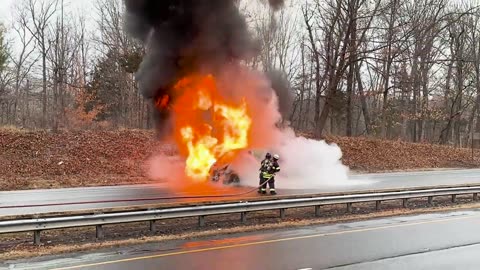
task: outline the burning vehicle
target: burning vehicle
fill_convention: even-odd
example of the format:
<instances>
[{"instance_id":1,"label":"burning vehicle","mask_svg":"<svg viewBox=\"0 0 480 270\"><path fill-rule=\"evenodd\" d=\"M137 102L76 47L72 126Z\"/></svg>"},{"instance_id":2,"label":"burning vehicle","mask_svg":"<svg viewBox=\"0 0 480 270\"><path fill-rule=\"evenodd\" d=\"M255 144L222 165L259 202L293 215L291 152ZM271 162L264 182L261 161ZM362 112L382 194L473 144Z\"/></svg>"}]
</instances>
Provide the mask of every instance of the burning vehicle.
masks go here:
<instances>
[{"instance_id":1,"label":"burning vehicle","mask_svg":"<svg viewBox=\"0 0 480 270\"><path fill-rule=\"evenodd\" d=\"M240 178L236 171L233 169L230 163L222 164L215 163L212 167L210 171L210 179L212 182L216 182L221 183L225 185L240 185Z\"/></svg>"},{"instance_id":2,"label":"burning vehicle","mask_svg":"<svg viewBox=\"0 0 480 270\"><path fill-rule=\"evenodd\" d=\"M234 165L230 162L232 157L244 154L246 154L249 159L256 164L260 164L260 160L263 155L265 151L253 150L246 151L238 151L235 153L228 153L231 155L226 155L226 157L221 159L214 163L210 170L210 181L216 183L220 183L224 185L231 185L238 186L242 184L241 178L239 174L236 170Z\"/></svg>"},{"instance_id":3,"label":"burning vehicle","mask_svg":"<svg viewBox=\"0 0 480 270\"><path fill-rule=\"evenodd\" d=\"M233 167L231 161L233 157L236 153L232 152L229 152L219 158L211 167L209 173L210 182L221 183L224 185L240 185L240 177Z\"/></svg>"}]
</instances>

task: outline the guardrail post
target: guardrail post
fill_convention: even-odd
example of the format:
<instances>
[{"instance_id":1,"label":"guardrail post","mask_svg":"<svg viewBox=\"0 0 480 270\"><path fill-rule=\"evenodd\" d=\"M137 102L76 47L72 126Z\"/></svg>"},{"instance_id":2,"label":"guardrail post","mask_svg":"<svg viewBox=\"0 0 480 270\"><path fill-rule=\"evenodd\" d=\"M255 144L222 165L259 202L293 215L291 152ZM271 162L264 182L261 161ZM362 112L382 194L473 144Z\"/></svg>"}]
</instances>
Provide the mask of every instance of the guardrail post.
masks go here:
<instances>
[{"instance_id":1,"label":"guardrail post","mask_svg":"<svg viewBox=\"0 0 480 270\"><path fill-rule=\"evenodd\" d=\"M451 199L452 203L455 203L456 201L456 196L458 195L452 195Z\"/></svg>"},{"instance_id":2,"label":"guardrail post","mask_svg":"<svg viewBox=\"0 0 480 270\"><path fill-rule=\"evenodd\" d=\"M315 206L315 216L318 217L321 215L320 206Z\"/></svg>"},{"instance_id":3,"label":"guardrail post","mask_svg":"<svg viewBox=\"0 0 480 270\"><path fill-rule=\"evenodd\" d=\"M350 213L352 212L352 203L347 203L347 212Z\"/></svg>"},{"instance_id":4,"label":"guardrail post","mask_svg":"<svg viewBox=\"0 0 480 270\"><path fill-rule=\"evenodd\" d=\"M242 223L246 223L247 221L247 212L242 212L241 215L241 221Z\"/></svg>"},{"instance_id":5,"label":"guardrail post","mask_svg":"<svg viewBox=\"0 0 480 270\"><path fill-rule=\"evenodd\" d=\"M407 208L408 206L408 199L404 199L403 198L402 203L403 208Z\"/></svg>"},{"instance_id":6,"label":"guardrail post","mask_svg":"<svg viewBox=\"0 0 480 270\"><path fill-rule=\"evenodd\" d=\"M433 196L429 196L428 199L428 205L431 206L433 205Z\"/></svg>"},{"instance_id":7,"label":"guardrail post","mask_svg":"<svg viewBox=\"0 0 480 270\"><path fill-rule=\"evenodd\" d=\"M103 239L104 237L104 231L102 225L96 225L96 238L99 239Z\"/></svg>"},{"instance_id":8,"label":"guardrail post","mask_svg":"<svg viewBox=\"0 0 480 270\"><path fill-rule=\"evenodd\" d=\"M283 219L285 218L285 209L280 209L280 218Z\"/></svg>"},{"instance_id":9,"label":"guardrail post","mask_svg":"<svg viewBox=\"0 0 480 270\"><path fill-rule=\"evenodd\" d=\"M474 193L473 196L473 200L476 201L478 200L478 193Z\"/></svg>"},{"instance_id":10,"label":"guardrail post","mask_svg":"<svg viewBox=\"0 0 480 270\"><path fill-rule=\"evenodd\" d=\"M41 243L41 237L40 239L41 231L39 230L35 230L34 233L34 244L36 245L40 245Z\"/></svg>"},{"instance_id":11,"label":"guardrail post","mask_svg":"<svg viewBox=\"0 0 480 270\"><path fill-rule=\"evenodd\" d=\"M204 227L205 225L205 216L199 216L198 219L198 226L200 227Z\"/></svg>"},{"instance_id":12,"label":"guardrail post","mask_svg":"<svg viewBox=\"0 0 480 270\"><path fill-rule=\"evenodd\" d=\"M155 220L151 220L150 222L149 220L149 228L151 232L155 232L156 230L156 223L155 225L156 221Z\"/></svg>"},{"instance_id":13,"label":"guardrail post","mask_svg":"<svg viewBox=\"0 0 480 270\"><path fill-rule=\"evenodd\" d=\"M381 201L376 201L376 210L380 210L381 208Z\"/></svg>"}]
</instances>

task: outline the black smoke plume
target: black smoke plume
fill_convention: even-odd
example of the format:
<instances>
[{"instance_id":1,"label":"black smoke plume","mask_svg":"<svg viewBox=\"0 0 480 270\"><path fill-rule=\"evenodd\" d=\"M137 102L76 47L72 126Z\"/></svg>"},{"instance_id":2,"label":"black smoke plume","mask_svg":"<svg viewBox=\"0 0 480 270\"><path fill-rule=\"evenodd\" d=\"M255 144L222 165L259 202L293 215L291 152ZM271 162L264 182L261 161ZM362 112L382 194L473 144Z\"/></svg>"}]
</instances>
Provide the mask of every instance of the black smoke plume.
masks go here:
<instances>
[{"instance_id":1,"label":"black smoke plume","mask_svg":"<svg viewBox=\"0 0 480 270\"><path fill-rule=\"evenodd\" d=\"M271 7L275 10L277 10L284 6L284 0L268 0Z\"/></svg>"},{"instance_id":2,"label":"black smoke plume","mask_svg":"<svg viewBox=\"0 0 480 270\"><path fill-rule=\"evenodd\" d=\"M246 60L260 50L258 44L249 32L246 22L236 4L239 0L125 0L126 7L125 26L128 33L133 37L141 41L146 46L146 54L136 74L136 79L143 97L154 101L166 95L170 97L172 103L175 98L169 90L178 79L193 71L203 71L214 72L221 69L223 65L232 61ZM165 132L169 116L167 110L158 110L158 126L160 132ZM283 4L283 0L268 0L273 8L278 8Z\"/></svg>"},{"instance_id":3,"label":"black smoke plume","mask_svg":"<svg viewBox=\"0 0 480 270\"><path fill-rule=\"evenodd\" d=\"M284 119L287 117L293 103L293 98L292 94L290 90L290 84L285 73L281 71L277 70L269 70L266 74L270 81L271 81L271 85L272 89L276 92L278 99L279 111Z\"/></svg>"}]
</instances>

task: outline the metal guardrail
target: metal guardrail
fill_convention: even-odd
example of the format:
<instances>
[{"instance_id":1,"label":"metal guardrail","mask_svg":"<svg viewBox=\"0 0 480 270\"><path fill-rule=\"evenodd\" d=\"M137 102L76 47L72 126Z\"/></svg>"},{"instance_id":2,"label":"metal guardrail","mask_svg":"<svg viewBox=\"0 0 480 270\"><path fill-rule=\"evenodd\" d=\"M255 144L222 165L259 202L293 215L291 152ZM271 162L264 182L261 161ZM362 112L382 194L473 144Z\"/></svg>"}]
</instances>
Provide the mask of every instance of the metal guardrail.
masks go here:
<instances>
[{"instance_id":1,"label":"metal guardrail","mask_svg":"<svg viewBox=\"0 0 480 270\"><path fill-rule=\"evenodd\" d=\"M175 208L120 212L116 213L104 213L88 215L79 215L18 220L0 221L0 234L9 233L29 232L34 231L34 243L40 244L40 231L47 230L89 226L96 226L96 234L97 238L103 238L103 232L102 225L149 221L151 230L155 230L155 220L192 217L198 217L199 226L205 226L205 216L224 214L231 214L240 213L242 222L246 221L248 212L268 210L276 210L280 209L280 216L282 219L285 215L285 209L291 208L310 207L315 207L315 212L316 216L320 216L320 206L324 205L347 204L347 211L351 212L351 207L353 203L369 202L376 202L376 208L379 209L382 201L393 200L403 200L403 207L407 207L408 199L415 198L428 197L428 203L432 204L434 196L452 196L452 201L455 201L457 195L473 194L473 199L478 201L478 193L480 193L480 186L472 186L468 187L457 187L404 191L397 191L374 193L364 193L348 195L324 196L261 201L213 204L213 205L179 207Z\"/></svg>"}]
</instances>

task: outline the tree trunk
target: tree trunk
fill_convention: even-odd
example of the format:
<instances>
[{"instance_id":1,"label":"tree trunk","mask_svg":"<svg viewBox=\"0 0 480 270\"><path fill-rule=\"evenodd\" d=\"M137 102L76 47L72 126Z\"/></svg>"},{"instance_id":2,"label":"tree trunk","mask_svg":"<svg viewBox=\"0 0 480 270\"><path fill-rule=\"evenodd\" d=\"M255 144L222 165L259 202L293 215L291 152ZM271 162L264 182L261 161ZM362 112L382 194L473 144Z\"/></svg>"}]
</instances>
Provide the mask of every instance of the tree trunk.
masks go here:
<instances>
[{"instance_id":1,"label":"tree trunk","mask_svg":"<svg viewBox=\"0 0 480 270\"><path fill-rule=\"evenodd\" d=\"M356 1L353 1L355 5L349 5L352 10L352 15L350 24L351 29L349 59L350 64L349 69L347 80L347 120L346 135L350 137L352 134L352 98L355 86L354 78L355 76L355 66L353 65L357 60L356 54L357 48L357 12Z\"/></svg>"},{"instance_id":2,"label":"tree trunk","mask_svg":"<svg viewBox=\"0 0 480 270\"><path fill-rule=\"evenodd\" d=\"M53 77L53 109L52 124L53 132L58 132L58 92L59 87L58 68L54 66Z\"/></svg>"},{"instance_id":3,"label":"tree trunk","mask_svg":"<svg viewBox=\"0 0 480 270\"><path fill-rule=\"evenodd\" d=\"M451 91L450 88L451 81L453 69L453 63L450 63L448 66L446 79L444 104L445 108L450 109L445 113L450 113L450 117L446 127L445 129L441 131L439 140L441 144L445 144L449 141L450 135L451 120L451 116L453 113L453 108L451 107L450 100Z\"/></svg>"},{"instance_id":4,"label":"tree trunk","mask_svg":"<svg viewBox=\"0 0 480 270\"><path fill-rule=\"evenodd\" d=\"M47 128L47 77L47 67L46 63L47 59L45 44L42 47L42 119L41 123L42 128Z\"/></svg>"},{"instance_id":5,"label":"tree trunk","mask_svg":"<svg viewBox=\"0 0 480 270\"><path fill-rule=\"evenodd\" d=\"M371 123L370 116L368 108L368 106L366 98L364 91L363 85L360 72L360 65L356 63L355 65L356 75L355 77L357 81L358 90L360 95L360 99L361 103L362 113L364 117L366 133L369 135L371 134Z\"/></svg>"},{"instance_id":6,"label":"tree trunk","mask_svg":"<svg viewBox=\"0 0 480 270\"><path fill-rule=\"evenodd\" d=\"M476 48L474 47L475 57L475 64L474 62L475 70L475 76L476 96L474 108L476 121L475 125L475 129L474 129L476 134L480 134L480 44L475 41L474 46L479 46ZM472 139L473 141L473 147L475 148L479 148L480 146L480 141L477 136L474 135Z\"/></svg>"},{"instance_id":7,"label":"tree trunk","mask_svg":"<svg viewBox=\"0 0 480 270\"><path fill-rule=\"evenodd\" d=\"M315 111L314 122L316 123L316 127L315 132L316 137L320 137L321 135L321 131L319 132L318 124L320 121L321 116L320 115L320 108L321 94L320 63L319 57L312 31L311 27L307 20L306 19L307 28L312 48L315 61L315 94L316 92L315 101Z\"/></svg>"},{"instance_id":8,"label":"tree trunk","mask_svg":"<svg viewBox=\"0 0 480 270\"><path fill-rule=\"evenodd\" d=\"M307 101L305 114L303 128L309 130L310 126L310 116L311 108L312 90L311 92L312 86L312 80L309 80L309 84L307 88L308 90L308 92ZM310 74L314 73L313 72L313 65L310 69Z\"/></svg>"},{"instance_id":9,"label":"tree trunk","mask_svg":"<svg viewBox=\"0 0 480 270\"><path fill-rule=\"evenodd\" d=\"M417 142L417 136L418 114L418 103L419 87L418 82L419 84L418 75L418 51L417 44L414 52L414 56L411 73L412 88L413 96L412 113L414 118L412 128L412 140L413 142Z\"/></svg>"},{"instance_id":10,"label":"tree trunk","mask_svg":"<svg viewBox=\"0 0 480 270\"><path fill-rule=\"evenodd\" d=\"M302 40L301 47L301 59L302 71L300 97L300 105L297 123L296 124L296 129L299 130L303 129L302 125L304 116L306 115L303 115L304 97L305 91L305 86L306 82L305 81L307 77L305 73L306 73L305 62L305 45L303 41Z\"/></svg>"},{"instance_id":11,"label":"tree trunk","mask_svg":"<svg viewBox=\"0 0 480 270\"><path fill-rule=\"evenodd\" d=\"M383 77L384 86L383 88L382 111L381 134L382 139L387 137L387 111L386 109L388 105L388 96L390 76L391 68L393 60L392 53L392 46L394 31L394 26L396 18L396 4L398 0L393 0L391 6L387 38L387 52L385 64L383 72L384 72Z\"/></svg>"}]
</instances>

